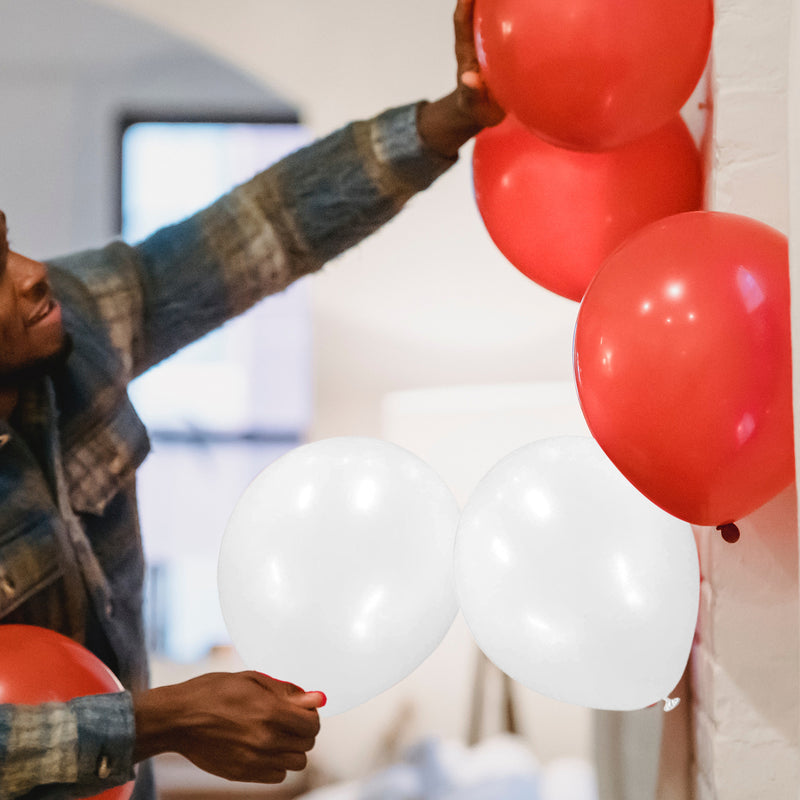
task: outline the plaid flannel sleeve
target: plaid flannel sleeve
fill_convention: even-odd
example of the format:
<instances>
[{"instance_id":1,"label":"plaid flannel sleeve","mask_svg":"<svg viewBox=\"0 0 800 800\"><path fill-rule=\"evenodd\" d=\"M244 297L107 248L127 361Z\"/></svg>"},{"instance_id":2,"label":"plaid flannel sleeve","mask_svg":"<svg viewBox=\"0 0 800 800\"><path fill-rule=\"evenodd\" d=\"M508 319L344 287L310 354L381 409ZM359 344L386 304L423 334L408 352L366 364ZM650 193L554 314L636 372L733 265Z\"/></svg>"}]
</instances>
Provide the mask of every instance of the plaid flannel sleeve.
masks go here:
<instances>
[{"instance_id":1,"label":"plaid flannel sleeve","mask_svg":"<svg viewBox=\"0 0 800 800\"><path fill-rule=\"evenodd\" d=\"M131 696L126 692L77 698L66 703L46 703L38 705L0 705L0 798L34 797L83 797L95 794L133 779L134 718Z\"/></svg>"},{"instance_id":2,"label":"plaid flannel sleeve","mask_svg":"<svg viewBox=\"0 0 800 800\"><path fill-rule=\"evenodd\" d=\"M292 154L184 221L162 229L133 248L117 242L102 250L78 254L53 262L77 275L90 290L130 373L134 376L243 311L268 294L281 291L298 278L317 269L388 222L414 194L426 188L456 161L429 151L419 137L417 126L418 103L387 111L370 120L353 123Z\"/></svg>"}]
</instances>

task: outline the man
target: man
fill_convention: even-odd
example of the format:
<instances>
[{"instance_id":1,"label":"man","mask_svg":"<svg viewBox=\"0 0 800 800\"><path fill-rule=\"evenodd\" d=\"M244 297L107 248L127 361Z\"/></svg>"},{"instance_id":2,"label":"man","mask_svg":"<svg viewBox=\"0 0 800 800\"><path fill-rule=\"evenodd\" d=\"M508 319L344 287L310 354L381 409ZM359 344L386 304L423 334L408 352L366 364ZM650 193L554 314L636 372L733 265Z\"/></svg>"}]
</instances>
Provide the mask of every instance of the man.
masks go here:
<instances>
[{"instance_id":1,"label":"man","mask_svg":"<svg viewBox=\"0 0 800 800\"><path fill-rule=\"evenodd\" d=\"M189 219L160 231L133 248L122 243L41 264L9 250L5 217L0 214L0 621L49 627L75 638L104 660L120 678L127 691L38 706L0 705L0 797L80 797L132 780L137 763L136 800L155 796L147 758L162 752L177 751L206 771L235 780L270 783L283 781L287 770L302 770L319 728L318 710L325 697L253 672L209 674L177 685L149 689L141 616L142 554L136 514L134 476L149 447L145 432L126 396L126 385L136 375L269 294L314 270L388 221L414 193L425 188L455 161L459 147L485 125L498 123L503 115L481 83L472 36L472 0L459 0L454 17L459 81L455 92L439 100L387 111L370 121L355 123L289 157Z\"/></svg>"}]
</instances>

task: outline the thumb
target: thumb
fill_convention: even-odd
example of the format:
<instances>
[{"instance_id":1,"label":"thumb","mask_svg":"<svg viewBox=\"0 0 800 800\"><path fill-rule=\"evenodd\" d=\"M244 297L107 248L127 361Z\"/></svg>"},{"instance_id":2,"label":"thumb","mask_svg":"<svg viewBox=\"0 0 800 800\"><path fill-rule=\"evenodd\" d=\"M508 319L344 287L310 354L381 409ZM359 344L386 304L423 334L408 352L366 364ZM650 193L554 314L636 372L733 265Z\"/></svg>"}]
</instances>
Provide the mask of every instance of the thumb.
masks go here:
<instances>
[{"instance_id":1,"label":"thumb","mask_svg":"<svg viewBox=\"0 0 800 800\"><path fill-rule=\"evenodd\" d=\"M485 84L480 72L476 70L465 70L460 77L462 82L468 89L480 90L484 88Z\"/></svg>"},{"instance_id":2,"label":"thumb","mask_svg":"<svg viewBox=\"0 0 800 800\"><path fill-rule=\"evenodd\" d=\"M327 702L327 697L322 691L312 691L310 692L304 692L293 698L293 701L301 707L311 709L315 709L323 707Z\"/></svg>"}]
</instances>

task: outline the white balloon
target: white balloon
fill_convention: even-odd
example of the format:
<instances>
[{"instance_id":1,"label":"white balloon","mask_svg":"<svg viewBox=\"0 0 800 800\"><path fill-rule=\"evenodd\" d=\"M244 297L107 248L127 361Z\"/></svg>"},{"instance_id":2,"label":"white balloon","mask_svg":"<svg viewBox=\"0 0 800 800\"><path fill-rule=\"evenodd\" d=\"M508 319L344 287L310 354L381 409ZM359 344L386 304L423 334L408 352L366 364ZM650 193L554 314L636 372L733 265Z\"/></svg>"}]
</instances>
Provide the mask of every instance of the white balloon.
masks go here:
<instances>
[{"instance_id":1,"label":"white balloon","mask_svg":"<svg viewBox=\"0 0 800 800\"><path fill-rule=\"evenodd\" d=\"M507 674L538 693L573 704L603 709L624 710L643 708L664 699L677 684L688 660L699 607L699 563L691 526L658 509L627 481L591 438L567 436L543 440L518 449L499 462L479 483L462 513L454 552L457 593L465 619L483 653Z\"/></svg>"},{"instance_id":2,"label":"white balloon","mask_svg":"<svg viewBox=\"0 0 800 800\"><path fill-rule=\"evenodd\" d=\"M266 467L245 491L233 511L222 540L218 565L218 588L223 615L234 646L247 666L310 690L325 691L329 701L321 713L331 715L351 709L387 689L412 672L437 647L449 629L457 611L451 558L460 510L452 493L434 470L410 452L387 442L363 437L338 437L300 446Z\"/></svg>"}]
</instances>

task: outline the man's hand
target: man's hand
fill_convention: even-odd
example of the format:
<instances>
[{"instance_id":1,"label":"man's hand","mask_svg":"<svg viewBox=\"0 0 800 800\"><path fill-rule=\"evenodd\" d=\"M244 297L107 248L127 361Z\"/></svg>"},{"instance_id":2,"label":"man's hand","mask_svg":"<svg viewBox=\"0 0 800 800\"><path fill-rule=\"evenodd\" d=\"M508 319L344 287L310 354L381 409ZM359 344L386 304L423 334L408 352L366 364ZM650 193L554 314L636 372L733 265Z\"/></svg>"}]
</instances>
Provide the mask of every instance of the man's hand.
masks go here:
<instances>
[{"instance_id":1,"label":"man's hand","mask_svg":"<svg viewBox=\"0 0 800 800\"><path fill-rule=\"evenodd\" d=\"M457 63L457 88L459 107L481 127L495 126L505 118L505 112L492 97L481 73L475 45L473 22L475 0L459 0L454 13L455 48Z\"/></svg>"},{"instance_id":2,"label":"man's hand","mask_svg":"<svg viewBox=\"0 0 800 800\"><path fill-rule=\"evenodd\" d=\"M505 113L492 97L481 74L475 46L473 28L473 14L474 0L458 0L454 15L455 49L457 65L457 87L452 93L434 102L422 104L419 111L418 124L420 135L429 148L447 157L454 157L465 142L485 127L495 125L503 120Z\"/></svg>"},{"instance_id":3,"label":"man's hand","mask_svg":"<svg viewBox=\"0 0 800 800\"><path fill-rule=\"evenodd\" d=\"M320 727L317 709L326 702L321 692L305 692L291 684L275 680L258 672L249 671L237 673L210 673L179 684L152 689L135 698L136 740L134 760L138 761L163 752L177 752L205 771L230 780L261 783L278 783L285 780L287 770L298 771L304 769L307 763L306 753L311 750Z\"/></svg>"}]
</instances>

